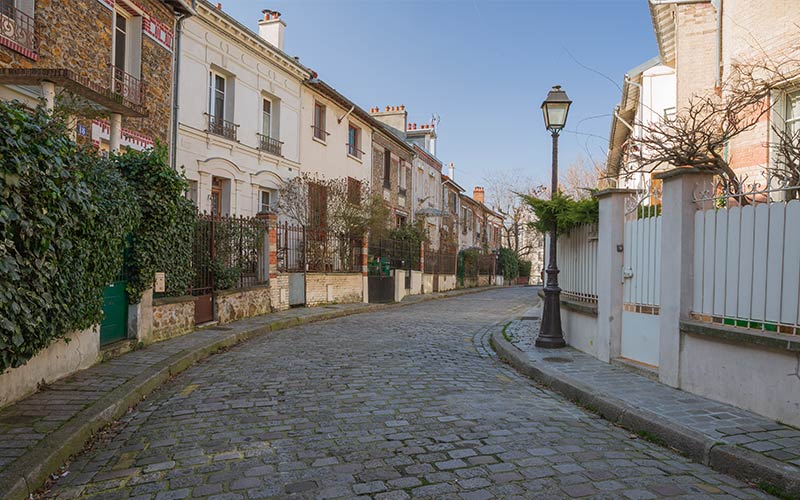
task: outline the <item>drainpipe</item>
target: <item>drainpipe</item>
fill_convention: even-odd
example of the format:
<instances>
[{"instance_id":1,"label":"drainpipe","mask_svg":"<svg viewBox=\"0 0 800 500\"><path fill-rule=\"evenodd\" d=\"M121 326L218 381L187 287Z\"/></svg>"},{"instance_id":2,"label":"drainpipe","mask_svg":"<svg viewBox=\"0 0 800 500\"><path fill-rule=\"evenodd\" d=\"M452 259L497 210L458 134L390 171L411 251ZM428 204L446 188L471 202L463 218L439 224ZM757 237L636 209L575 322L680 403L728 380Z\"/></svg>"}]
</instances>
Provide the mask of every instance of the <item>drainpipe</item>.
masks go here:
<instances>
[{"instance_id":1,"label":"drainpipe","mask_svg":"<svg viewBox=\"0 0 800 500\"><path fill-rule=\"evenodd\" d=\"M345 115L340 118L337 119L337 123L339 123L339 124L345 119L354 111L355 105L352 105L350 109Z\"/></svg>"},{"instance_id":2,"label":"drainpipe","mask_svg":"<svg viewBox=\"0 0 800 500\"><path fill-rule=\"evenodd\" d=\"M723 0L717 0L717 30L716 63L716 88L721 88L722 82L722 52L723 48L722 43L723 41L722 34Z\"/></svg>"},{"instance_id":3,"label":"drainpipe","mask_svg":"<svg viewBox=\"0 0 800 500\"><path fill-rule=\"evenodd\" d=\"M173 104L171 130L170 164L173 170L177 170L177 153L178 133L179 119L178 115L179 109L179 104L178 100L179 94L180 66L180 56L182 32L182 25L185 15L181 14L176 17L176 28L173 64Z\"/></svg>"}]
</instances>

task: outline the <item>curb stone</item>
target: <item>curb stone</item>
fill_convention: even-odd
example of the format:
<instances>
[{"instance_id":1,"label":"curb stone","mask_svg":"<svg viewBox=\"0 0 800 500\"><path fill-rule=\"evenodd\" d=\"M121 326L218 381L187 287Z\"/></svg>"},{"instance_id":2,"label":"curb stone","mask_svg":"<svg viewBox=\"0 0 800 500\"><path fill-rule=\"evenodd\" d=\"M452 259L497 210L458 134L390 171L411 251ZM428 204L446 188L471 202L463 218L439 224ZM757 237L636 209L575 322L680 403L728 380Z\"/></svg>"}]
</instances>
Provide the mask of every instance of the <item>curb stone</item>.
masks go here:
<instances>
[{"instance_id":1,"label":"curb stone","mask_svg":"<svg viewBox=\"0 0 800 500\"><path fill-rule=\"evenodd\" d=\"M634 432L648 435L660 444L674 449L690 458L715 470L759 486L768 485L788 498L800 498L800 469L758 453L733 445L718 442L703 434L645 409L634 406L613 396L594 389L591 385L561 372L547 370L546 364L531 361L526 354L503 338L502 327L495 327L490 336L490 342L500 359L522 374L556 391L570 400L595 412L608 421Z\"/></svg>"},{"instance_id":2,"label":"curb stone","mask_svg":"<svg viewBox=\"0 0 800 500\"><path fill-rule=\"evenodd\" d=\"M222 338L213 339L202 345L179 352L147 368L137 376L113 390L82 410L56 430L49 434L0 473L0 490L3 500L24 500L44 485L50 474L56 471L72 456L81 451L93 435L125 414L130 409L170 379L198 362L220 351L264 334L306 324L388 309L408 306L429 301L449 299L465 295L501 289L506 287L489 286L472 288L426 296L404 302L385 304L371 304L352 310L340 310L289 318L280 318L244 331L232 333Z\"/></svg>"}]
</instances>

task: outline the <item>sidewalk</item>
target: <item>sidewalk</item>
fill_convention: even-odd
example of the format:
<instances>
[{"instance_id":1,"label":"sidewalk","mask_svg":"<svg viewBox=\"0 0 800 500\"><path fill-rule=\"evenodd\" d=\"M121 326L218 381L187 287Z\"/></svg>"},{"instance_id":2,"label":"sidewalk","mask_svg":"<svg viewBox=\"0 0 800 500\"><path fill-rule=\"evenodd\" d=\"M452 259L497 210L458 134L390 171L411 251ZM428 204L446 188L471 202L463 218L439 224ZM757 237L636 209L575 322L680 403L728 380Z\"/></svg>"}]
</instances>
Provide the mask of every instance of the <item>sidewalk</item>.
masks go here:
<instances>
[{"instance_id":1,"label":"sidewalk","mask_svg":"<svg viewBox=\"0 0 800 500\"><path fill-rule=\"evenodd\" d=\"M800 498L800 431L747 411L669 387L625 367L604 363L589 355L569 347L561 349L539 349L534 346L541 309L531 309L516 319L494 330L490 337L499 357L527 376L559 392L571 400L613 422L659 444L671 447L701 463L759 486L771 493L779 493L791 498Z\"/></svg>"},{"instance_id":2,"label":"sidewalk","mask_svg":"<svg viewBox=\"0 0 800 500\"><path fill-rule=\"evenodd\" d=\"M49 474L56 472L69 457L82 450L92 435L124 414L171 377L218 351L262 334L303 324L393 307L406 306L424 301L454 297L493 289L487 287L408 297L398 304L346 304L294 309L207 328L137 350L79 372L53 383L27 398L0 410L0 498L8 500L25 498L44 484Z\"/></svg>"}]
</instances>

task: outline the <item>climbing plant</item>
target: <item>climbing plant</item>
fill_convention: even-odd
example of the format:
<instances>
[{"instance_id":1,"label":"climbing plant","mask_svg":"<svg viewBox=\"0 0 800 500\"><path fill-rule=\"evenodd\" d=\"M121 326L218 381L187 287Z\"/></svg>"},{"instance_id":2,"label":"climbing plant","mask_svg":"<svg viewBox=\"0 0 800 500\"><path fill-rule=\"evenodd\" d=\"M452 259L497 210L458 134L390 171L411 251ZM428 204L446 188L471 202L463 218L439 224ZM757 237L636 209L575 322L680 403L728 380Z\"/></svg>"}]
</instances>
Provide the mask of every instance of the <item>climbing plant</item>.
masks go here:
<instances>
[{"instance_id":1,"label":"climbing plant","mask_svg":"<svg viewBox=\"0 0 800 500\"><path fill-rule=\"evenodd\" d=\"M21 365L54 340L65 336L68 332L86 328L102 320L102 291L121 269L125 236L133 230L139 219L139 211L133 192L110 160L99 157L94 150L79 147L69 138L64 122L41 109L30 111L18 103L0 102L0 371Z\"/></svg>"}]
</instances>

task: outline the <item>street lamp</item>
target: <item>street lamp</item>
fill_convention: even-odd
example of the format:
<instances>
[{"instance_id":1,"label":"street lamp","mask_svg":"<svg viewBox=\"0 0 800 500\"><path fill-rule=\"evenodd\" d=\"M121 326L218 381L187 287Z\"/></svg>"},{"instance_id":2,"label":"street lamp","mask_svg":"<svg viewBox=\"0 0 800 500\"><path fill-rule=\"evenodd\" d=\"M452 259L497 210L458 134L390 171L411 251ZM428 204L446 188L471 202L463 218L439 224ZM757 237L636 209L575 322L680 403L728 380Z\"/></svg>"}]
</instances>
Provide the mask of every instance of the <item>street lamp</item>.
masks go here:
<instances>
[{"instance_id":1,"label":"street lamp","mask_svg":"<svg viewBox=\"0 0 800 500\"><path fill-rule=\"evenodd\" d=\"M546 271L547 278L544 290L545 297L540 330L534 345L544 348L559 348L566 346L561 325L560 304L560 290L558 280L557 256L556 252L557 238L557 224L554 220L550 229L549 262ZM552 156L551 201L558 190L558 138L561 131L565 126L571 101L561 87L556 85L549 92L541 107L543 112L546 129L550 131L552 138Z\"/></svg>"}]
</instances>

